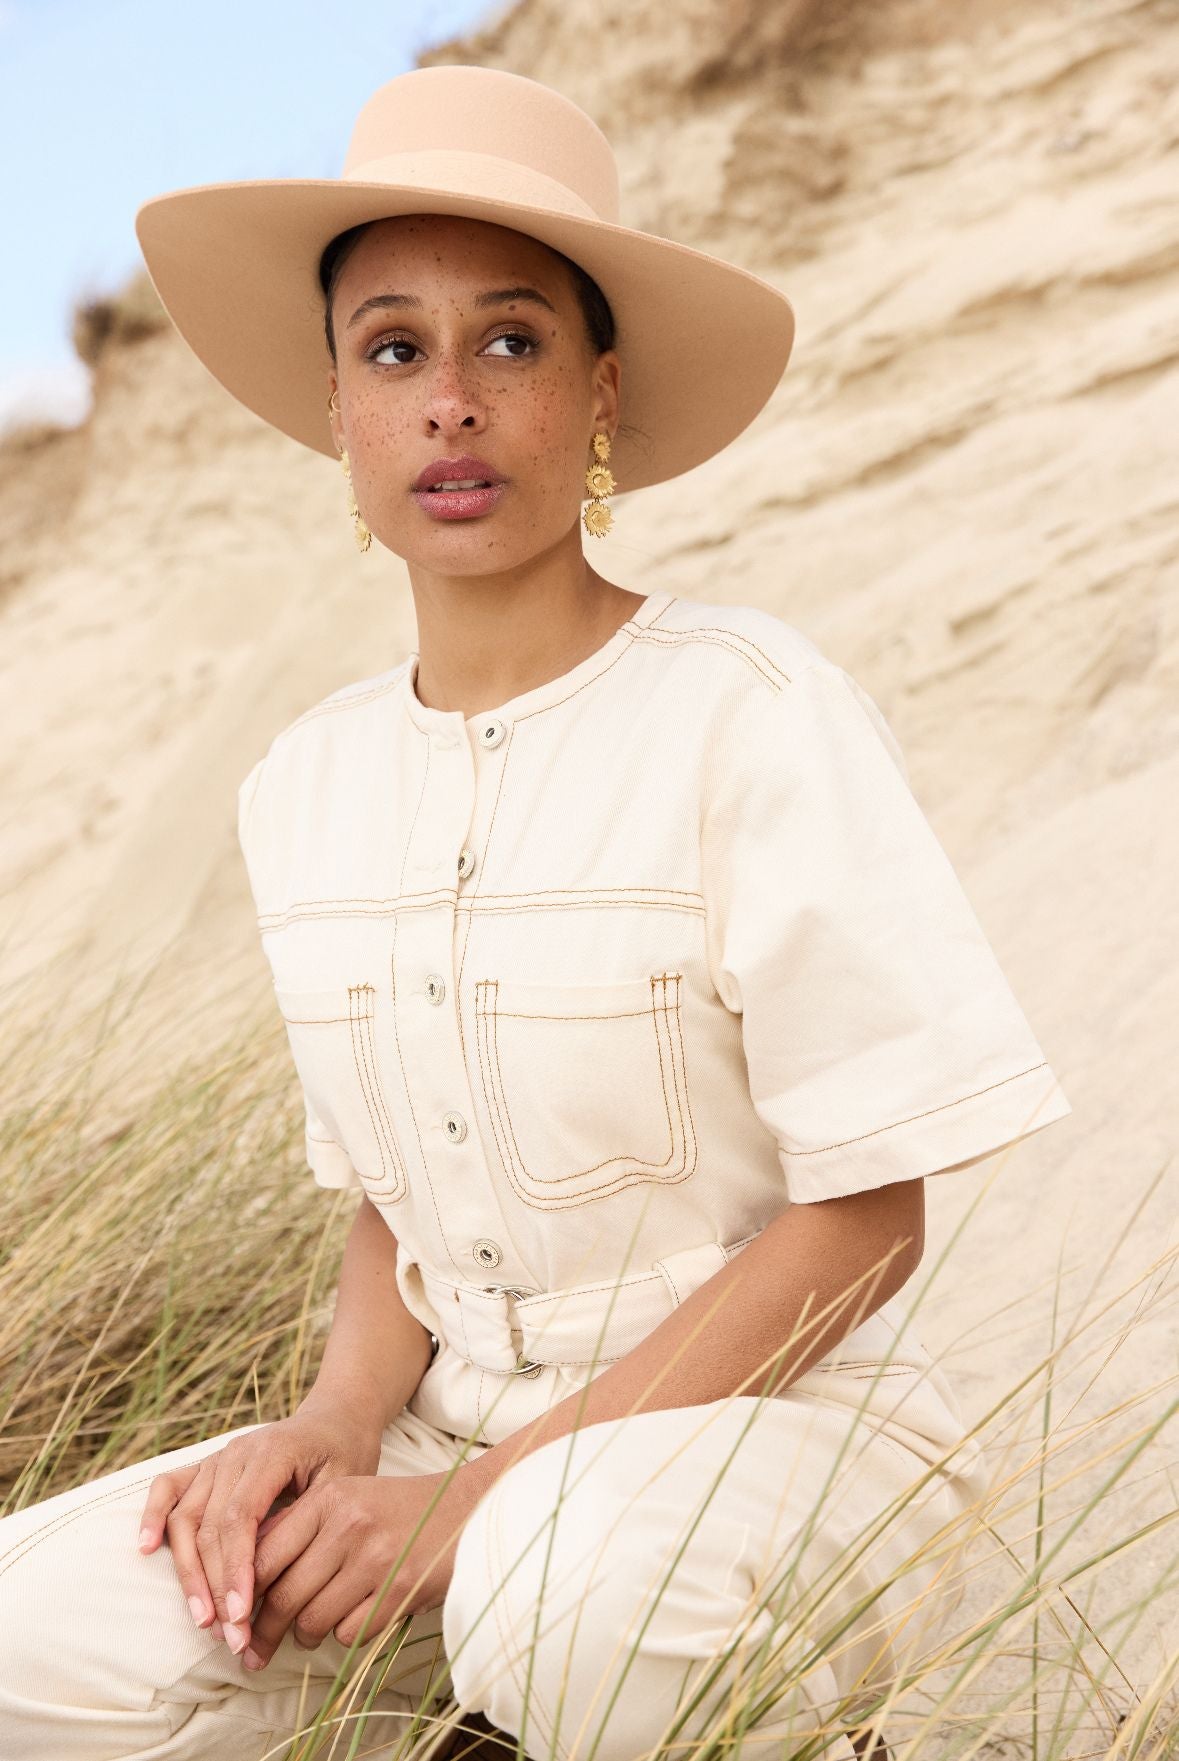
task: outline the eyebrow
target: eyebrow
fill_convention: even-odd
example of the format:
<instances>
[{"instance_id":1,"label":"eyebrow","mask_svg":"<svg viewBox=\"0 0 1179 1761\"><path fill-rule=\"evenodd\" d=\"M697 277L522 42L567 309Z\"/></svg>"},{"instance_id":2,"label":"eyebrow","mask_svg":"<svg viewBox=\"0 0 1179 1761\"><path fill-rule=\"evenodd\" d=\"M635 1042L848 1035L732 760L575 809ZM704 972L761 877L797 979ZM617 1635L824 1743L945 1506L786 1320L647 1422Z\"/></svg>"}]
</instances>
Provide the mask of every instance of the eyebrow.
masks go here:
<instances>
[{"instance_id":1,"label":"eyebrow","mask_svg":"<svg viewBox=\"0 0 1179 1761\"><path fill-rule=\"evenodd\" d=\"M528 286L512 286L482 292L475 297L473 304L476 309L506 303L512 300L537 304L559 316L551 301L538 290ZM348 321L346 328L351 329L369 311L375 309L421 309L423 303L415 296L393 293L385 293L370 297L357 308Z\"/></svg>"}]
</instances>

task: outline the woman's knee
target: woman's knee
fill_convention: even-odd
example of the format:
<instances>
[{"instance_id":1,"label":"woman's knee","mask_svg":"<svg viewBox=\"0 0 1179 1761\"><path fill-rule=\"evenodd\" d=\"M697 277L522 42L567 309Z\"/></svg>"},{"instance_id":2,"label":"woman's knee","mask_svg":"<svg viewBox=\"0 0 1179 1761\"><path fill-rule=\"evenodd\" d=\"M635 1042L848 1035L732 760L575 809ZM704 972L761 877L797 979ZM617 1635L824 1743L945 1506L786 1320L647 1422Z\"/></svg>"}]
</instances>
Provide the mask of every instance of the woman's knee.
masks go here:
<instances>
[{"instance_id":1,"label":"woman's knee","mask_svg":"<svg viewBox=\"0 0 1179 1761\"><path fill-rule=\"evenodd\" d=\"M54 1702L110 1706L147 1704L159 1682L174 1679L184 1668L204 1658L219 1641L192 1621L167 1542L148 1555L138 1548L139 1523L151 1482L159 1473L212 1452L238 1432L231 1432L163 1453L66 1490L0 1519L0 1686L10 1693L49 1696Z\"/></svg>"},{"instance_id":2,"label":"woman's knee","mask_svg":"<svg viewBox=\"0 0 1179 1761\"><path fill-rule=\"evenodd\" d=\"M524 1737L528 1751L565 1753L596 1742L601 1761L627 1761L656 1743L675 1714L689 1678L729 1640L747 1607L742 1565L747 1529L719 1504L692 1523L693 1514L661 1488L654 1497L640 1492L643 1476L624 1452L599 1451L591 1427L571 1439L555 1440L507 1470L476 1506L461 1535L444 1612L444 1634L456 1695L464 1706L483 1711L498 1727Z\"/></svg>"}]
</instances>

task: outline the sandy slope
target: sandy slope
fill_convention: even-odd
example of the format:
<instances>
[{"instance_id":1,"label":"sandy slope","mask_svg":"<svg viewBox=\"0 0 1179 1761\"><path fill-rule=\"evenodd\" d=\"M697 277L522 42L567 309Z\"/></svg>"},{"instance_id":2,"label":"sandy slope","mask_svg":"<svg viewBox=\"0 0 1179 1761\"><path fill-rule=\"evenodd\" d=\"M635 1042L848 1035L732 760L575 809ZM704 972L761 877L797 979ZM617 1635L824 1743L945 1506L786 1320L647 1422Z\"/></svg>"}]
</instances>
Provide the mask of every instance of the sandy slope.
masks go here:
<instances>
[{"instance_id":1,"label":"sandy slope","mask_svg":"<svg viewBox=\"0 0 1179 1761\"><path fill-rule=\"evenodd\" d=\"M953 1362L966 1405L980 1413L1017 1354L1044 1348L1048 1281L1059 1253L1073 1270L1066 1307L1160 1170L1163 1180L1130 1228L1110 1276L1128 1282L1174 1239L1179 1028L1179 678L1179 152L1179 16L1166 0L815 6L667 0L643 7L527 0L481 34L428 57L504 65L549 81L592 110L616 143L624 173L624 219L739 259L786 286L799 313L796 356L773 402L739 442L698 472L616 504L616 528L594 563L625 586L765 605L803 628L874 693L906 750L913 782L1072 1101L1075 1115L987 1168L930 1185L930 1256L993 1178L924 1330L933 1345L981 1325ZM338 468L271 432L227 397L166 330L100 351L95 415L82 433L0 450L0 692L6 705L3 976L32 978L69 943L71 995L167 948L159 1047L200 1045L211 991L238 980L258 995L267 983L232 828L236 784L278 727L328 688L395 662L415 640L411 600L398 558L353 550ZM1083 1410L1110 1405L1175 1372L1174 1306L1118 1354ZM1174 1606L1160 1603L1127 1647L1142 1666L1179 1645ZM1160 1471L1174 1441L1138 1464L1155 1472L1120 1507L1128 1523L1174 1506ZM1146 1589L1174 1546L1169 1533L1119 1566L1120 1593ZM726 348L723 315L701 312L700 349ZM1007 1290L1032 1330L986 1320Z\"/></svg>"}]
</instances>

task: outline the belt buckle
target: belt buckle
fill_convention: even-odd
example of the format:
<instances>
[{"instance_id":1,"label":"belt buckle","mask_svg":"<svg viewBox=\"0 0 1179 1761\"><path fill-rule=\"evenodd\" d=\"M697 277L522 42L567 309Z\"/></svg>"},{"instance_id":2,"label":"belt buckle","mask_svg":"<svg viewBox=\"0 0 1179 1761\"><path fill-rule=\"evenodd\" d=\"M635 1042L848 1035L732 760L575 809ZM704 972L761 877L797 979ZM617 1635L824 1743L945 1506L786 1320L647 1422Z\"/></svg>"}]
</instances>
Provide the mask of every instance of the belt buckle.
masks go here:
<instances>
[{"instance_id":1,"label":"belt buckle","mask_svg":"<svg viewBox=\"0 0 1179 1761\"><path fill-rule=\"evenodd\" d=\"M536 1376L545 1367L542 1362L523 1359L522 1355L518 1354L517 1364L507 1373L524 1375L530 1378ZM534 1291L504 1284L494 1284L481 1287L486 1293L506 1294L519 1298L524 1298L539 1293Z\"/></svg>"}]
</instances>

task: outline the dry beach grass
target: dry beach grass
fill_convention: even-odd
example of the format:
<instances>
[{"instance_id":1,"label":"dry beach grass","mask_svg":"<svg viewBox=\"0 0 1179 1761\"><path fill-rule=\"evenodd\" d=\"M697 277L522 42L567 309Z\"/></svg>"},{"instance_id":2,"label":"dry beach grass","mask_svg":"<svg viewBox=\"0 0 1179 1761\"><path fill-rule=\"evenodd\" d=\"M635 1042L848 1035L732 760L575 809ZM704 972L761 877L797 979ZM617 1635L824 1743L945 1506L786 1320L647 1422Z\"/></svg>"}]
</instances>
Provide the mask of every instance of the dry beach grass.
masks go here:
<instances>
[{"instance_id":1,"label":"dry beach grass","mask_svg":"<svg viewBox=\"0 0 1179 1761\"><path fill-rule=\"evenodd\" d=\"M293 1409L313 1377L352 1200L315 1190L302 1163L301 1105L277 1022L244 1012L216 1058L191 1061L113 1115L109 1090L95 1093L88 1047L136 1044L136 998L121 993L103 1010L73 1018L68 1032L51 1016L4 1051L0 1111L4 1149L0 1194L0 1509L15 1509L97 1474L239 1424L280 1418ZM927 1632L898 1680L856 1725L885 1735L895 1761L1028 1755L1039 1761L1096 1756L1162 1761L1179 1745L1179 1657L1144 1675L1136 1638L1179 1572L1172 1420L1179 1398L1179 1376L1143 1381L1129 1400L1107 1390L1110 1366L1149 1327L1176 1324L1175 1249L1140 1263L1129 1287L1112 1276L1120 1244L1113 1238L1079 1262L1051 1267L1051 1328L1037 1352L1013 1354L997 1398L973 1420L993 1471L990 1493L936 1540L941 1574L966 1573L973 1593L954 1621ZM707 1761L759 1750L753 1722L789 1682L842 1642L822 1578L742 1638L702 1676L680 1716L705 1719L689 1740L669 1729L663 1754ZM485 1753L516 1741L461 1716L444 1695L423 1706L420 1725L391 1741L363 1706L397 1662L403 1624L360 1638L350 1668L286 1755L441 1755L478 1735ZM913 1311L969 1261L970 1217L911 1279ZM1156 1562L1150 1589L1094 1617L1094 1588L1140 1549ZM1014 1328L1023 1293L996 1286L991 1344ZM811 1761L848 1722L848 1706L833 1706L826 1742L812 1734L789 1749L794 1761ZM771 1611L799 1562L791 1555L759 1601ZM972 1208L984 1214L993 1178L979 1183ZM576 1749L590 1761L593 1732ZM1161 1481L1171 1494L1150 1508Z\"/></svg>"},{"instance_id":2,"label":"dry beach grass","mask_svg":"<svg viewBox=\"0 0 1179 1761\"><path fill-rule=\"evenodd\" d=\"M588 107L618 145L625 217L778 278L798 309L798 348L781 388L745 437L698 472L617 503L614 530L593 561L622 586L762 605L805 630L877 698L905 751L913 784L1074 1107L1073 1117L979 1168L931 1181L920 1329L987 1445L996 1487L959 1556L966 1589L959 1617L880 1717L895 1761L1156 1761L1179 1752L1174 1420L1179 1008L1179 520L1173 437L1179 430L1179 15L1170 0L843 0L827 7L660 0L640 8L520 0L484 29L425 58L503 65L548 81ZM398 558L354 553L338 471L269 430L213 383L171 334L141 277L116 293L78 299L75 344L94 372L95 410L78 431L35 424L0 440L0 691L6 708L0 954L0 1499L7 1510L156 1451L292 1409L314 1373L350 1207L314 1188L302 1160L300 1108L233 831L236 786L276 731L327 690L396 663L414 642L411 595ZM414 1745L457 1744L463 1733L425 1726ZM324 1730L292 1746L292 1757L329 1750ZM725 347L723 327L702 323L700 347ZM383 1753L375 1720L353 1752Z\"/></svg>"}]
</instances>

